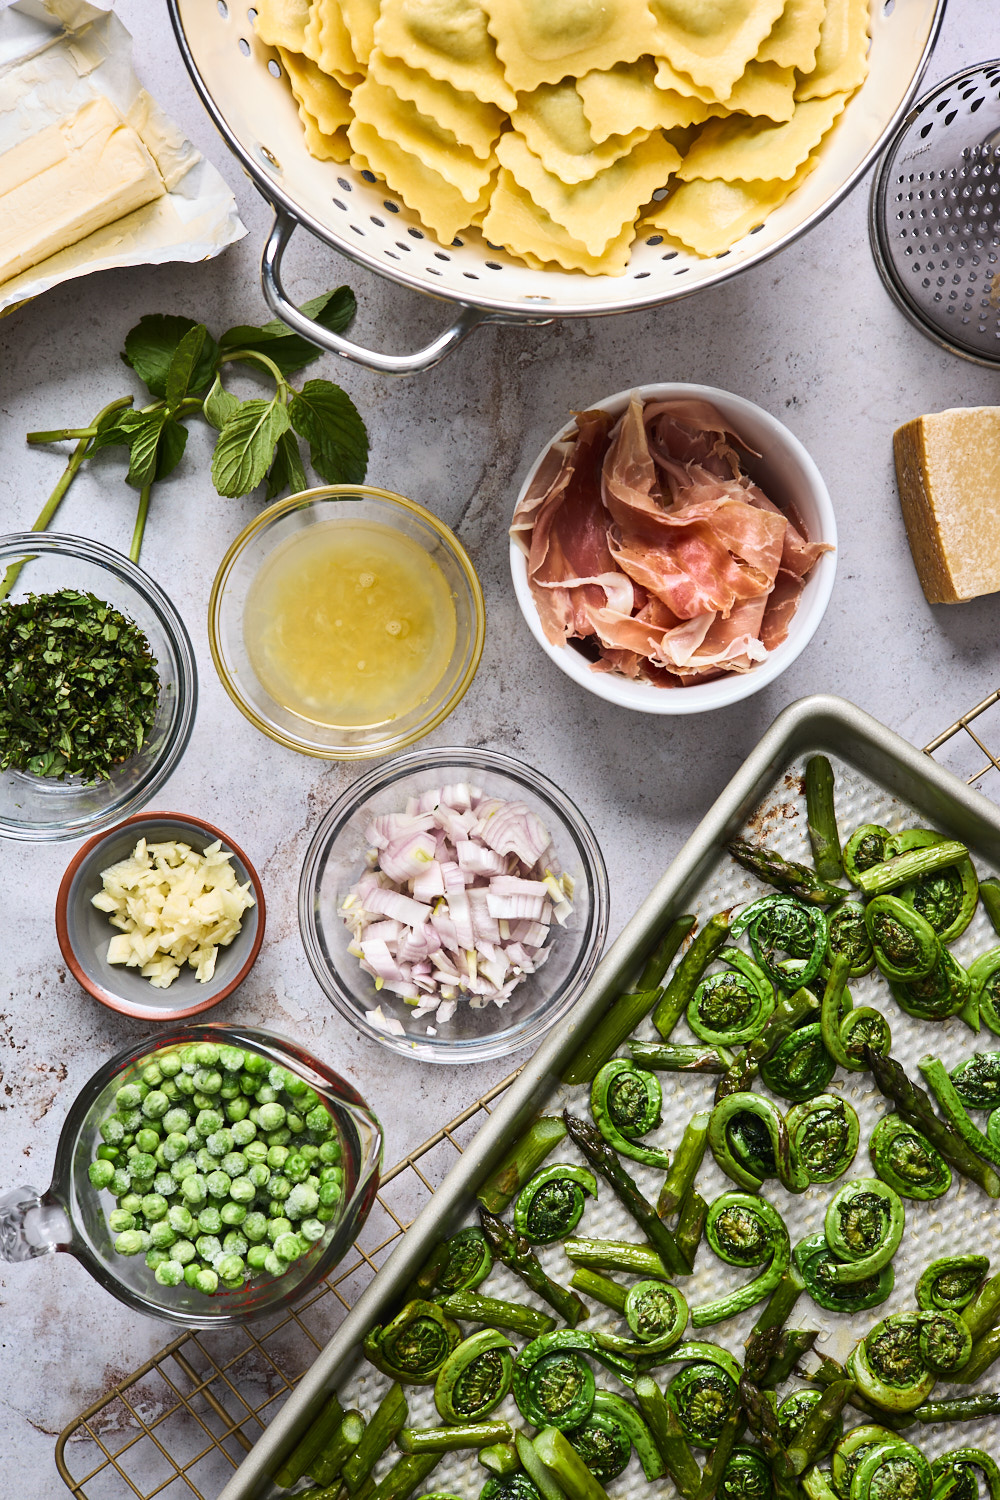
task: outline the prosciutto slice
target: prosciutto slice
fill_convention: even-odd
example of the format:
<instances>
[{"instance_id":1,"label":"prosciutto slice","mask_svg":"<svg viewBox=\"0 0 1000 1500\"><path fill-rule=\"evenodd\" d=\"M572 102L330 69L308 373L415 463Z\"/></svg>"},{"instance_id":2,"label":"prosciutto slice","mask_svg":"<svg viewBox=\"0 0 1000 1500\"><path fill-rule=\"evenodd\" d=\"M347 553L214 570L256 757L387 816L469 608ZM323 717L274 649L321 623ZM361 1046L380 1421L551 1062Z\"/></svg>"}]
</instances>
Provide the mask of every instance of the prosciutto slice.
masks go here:
<instances>
[{"instance_id":1,"label":"prosciutto slice","mask_svg":"<svg viewBox=\"0 0 1000 1500\"><path fill-rule=\"evenodd\" d=\"M739 452L752 453L709 403L702 401L633 401L618 421L599 410L578 414L576 433L551 448L516 512L510 533L526 555L530 587L546 637L555 644L584 641L594 669L671 686L751 670L785 639L806 578L826 546L809 541L799 518L772 502L746 473Z\"/></svg>"}]
</instances>

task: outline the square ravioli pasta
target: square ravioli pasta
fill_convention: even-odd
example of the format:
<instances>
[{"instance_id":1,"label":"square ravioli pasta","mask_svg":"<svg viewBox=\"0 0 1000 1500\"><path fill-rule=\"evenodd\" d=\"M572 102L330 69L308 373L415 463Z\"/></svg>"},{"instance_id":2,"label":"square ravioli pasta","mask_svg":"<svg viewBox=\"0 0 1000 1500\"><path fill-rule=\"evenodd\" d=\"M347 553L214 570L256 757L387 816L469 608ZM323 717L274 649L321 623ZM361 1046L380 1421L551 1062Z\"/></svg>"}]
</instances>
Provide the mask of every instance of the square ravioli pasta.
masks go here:
<instances>
[{"instance_id":1,"label":"square ravioli pasta","mask_svg":"<svg viewBox=\"0 0 1000 1500\"><path fill-rule=\"evenodd\" d=\"M869 0L552 0L544 6L528 0L259 0L255 25L259 39L276 50L299 110L308 152L380 179L445 247L469 228L525 265L595 275L624 275L637 232L662 231L685 253L708 257L730 250L792 194L817 161L868 70Z\"/></svg>"}]
</instances>

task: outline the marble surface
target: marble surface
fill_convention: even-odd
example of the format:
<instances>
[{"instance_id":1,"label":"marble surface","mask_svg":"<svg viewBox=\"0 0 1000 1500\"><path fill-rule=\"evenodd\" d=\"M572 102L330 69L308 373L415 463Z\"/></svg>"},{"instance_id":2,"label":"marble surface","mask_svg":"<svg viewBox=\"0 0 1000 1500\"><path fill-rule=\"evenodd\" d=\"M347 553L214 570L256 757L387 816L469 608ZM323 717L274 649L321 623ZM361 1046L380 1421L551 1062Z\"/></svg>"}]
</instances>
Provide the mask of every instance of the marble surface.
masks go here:
<instances>
[{"instance_id":1,"label":"marble surface","mask_svg":"<svg viewBox=\"0 0 1000 1500\"><path fill-rule=\"evenodd\" d=\"M431 741L509 749L559 781L590 818L610 866L614 933L781 707L814 690L844 694L920 745L995 686L1000 648L996 597L953 608L926 605L908 553L892 475L891 430L919 412L998 400L1000 376L942 353L906 323L882 290L868 251L864 184L802 242L718 289L655 311L536 329L483 329L434 372L397 383L324 358L314 372L343 382L364 415L372 438L371 481L421 500L457 529L481 574L489 608L486 652L473 690ZM840 524L839 573L831 605L813 643L777 683L729 711L680 719L628 716L574 687L535 647L517 611L507 571L506 530L520 475L568 410L635 383L660 379L703 381L743 394L781 417L809 448L828 482ZM512 1061L459 1069L402 1064L355 1032L326 1004L303 959L295 913L298 868L315 822L356 772L294 756L254 733L219 687L208 653L205 622L209 585L224 547L259 507L259 498L220 501L207 480L209 432L193 427L186 460L154 496L142 562L173 596L193 636L201 677L199 710L188 754L156 802L209 818L245 847L263 876L269 904L266 944L250 980L212 1015L264 1024L299 1037L355 1083L386 1122L391 1162L508 1071ZM135 37L139 76L231 183L250 234L214 263L104 273L53 291L0 323L0 512L5 530L29 526L62 467L59 452L26 448L25 431L81 422L132 384L117 355L125 332L144 312L171 311L205 319L213 329L265 318L256 267L269 213L216 135L185 74L163 8L153 0L118 0L116 9ZM0 855L0 1189L26 1182L45 1187L65 1108L96 1067L145 1028L98 1007L65 972L56 943L52 902L72 847L4 844ZM63 1493L53 1460L54 1437L75 1414L167 1340L170 1330L114 1304L67 1255L3 1269L0 1303L0 1497L34 1500ZM388 347L413 344L440 325L440 309L348 265L315 243L294 250L292 289L303 297L345 278L358 291L358 333ZM136 502L111 454L82 474L60 513L59 525L127 550ZM951 0L927 81L1000 52L1000 13L980 0Z\"/></svg>"}]
</instances>

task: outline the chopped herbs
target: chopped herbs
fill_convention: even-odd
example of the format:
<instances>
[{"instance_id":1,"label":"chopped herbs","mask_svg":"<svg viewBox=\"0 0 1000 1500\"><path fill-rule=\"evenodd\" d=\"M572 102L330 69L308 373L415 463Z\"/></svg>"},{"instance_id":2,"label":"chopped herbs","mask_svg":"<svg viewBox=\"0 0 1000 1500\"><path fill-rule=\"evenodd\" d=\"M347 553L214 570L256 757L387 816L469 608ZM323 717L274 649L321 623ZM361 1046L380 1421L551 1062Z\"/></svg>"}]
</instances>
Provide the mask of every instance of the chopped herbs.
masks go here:
<instances>
[{"instance_id":1,"label":"chopped herbs","mask_svg":"<svg viewBox=\"0 0 1000 1500\"><path fill-rule=\"evenodd\" d=\"M93 594L65 589L0 607L0 769L13 769L60 780L76 775L87 783L108 778L113 768L140 750L156 718L160 682L146 636L133 621Z\"/></svg>"}]
</instances>

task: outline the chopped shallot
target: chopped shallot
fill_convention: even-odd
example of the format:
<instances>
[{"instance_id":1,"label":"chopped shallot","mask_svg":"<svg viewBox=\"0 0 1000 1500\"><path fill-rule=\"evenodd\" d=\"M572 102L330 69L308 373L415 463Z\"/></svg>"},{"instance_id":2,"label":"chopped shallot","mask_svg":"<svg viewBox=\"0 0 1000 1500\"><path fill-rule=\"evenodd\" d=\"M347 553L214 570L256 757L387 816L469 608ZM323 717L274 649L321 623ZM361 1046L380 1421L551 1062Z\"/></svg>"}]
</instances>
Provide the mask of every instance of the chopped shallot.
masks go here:
<instances>
[{"instance_id":1,"label":"chopped shallot","mask_svg":"<svg viewBox=\"0 0 1000 1500\"><path fill-rule=\"evenodd\" d=\"M353 935L349 951L375 980L375 989L395 994L415 1008L415 1017L431 1014L440 1025L451 1019L462 996L476 1009L491 1001L504 1006L516 986L546 961L553 918L562 925L572 912L573 880L559 871L549 834L539 818L525 804L488 797L481 789L461 782L409 798L404 812L373 817L365 832L370 846L367 869L343 899L339 913ZM378 1007L365 1013L374 1026L390 1035L405 1035L401 1022Z\"/></svg>"}]
</instances>

